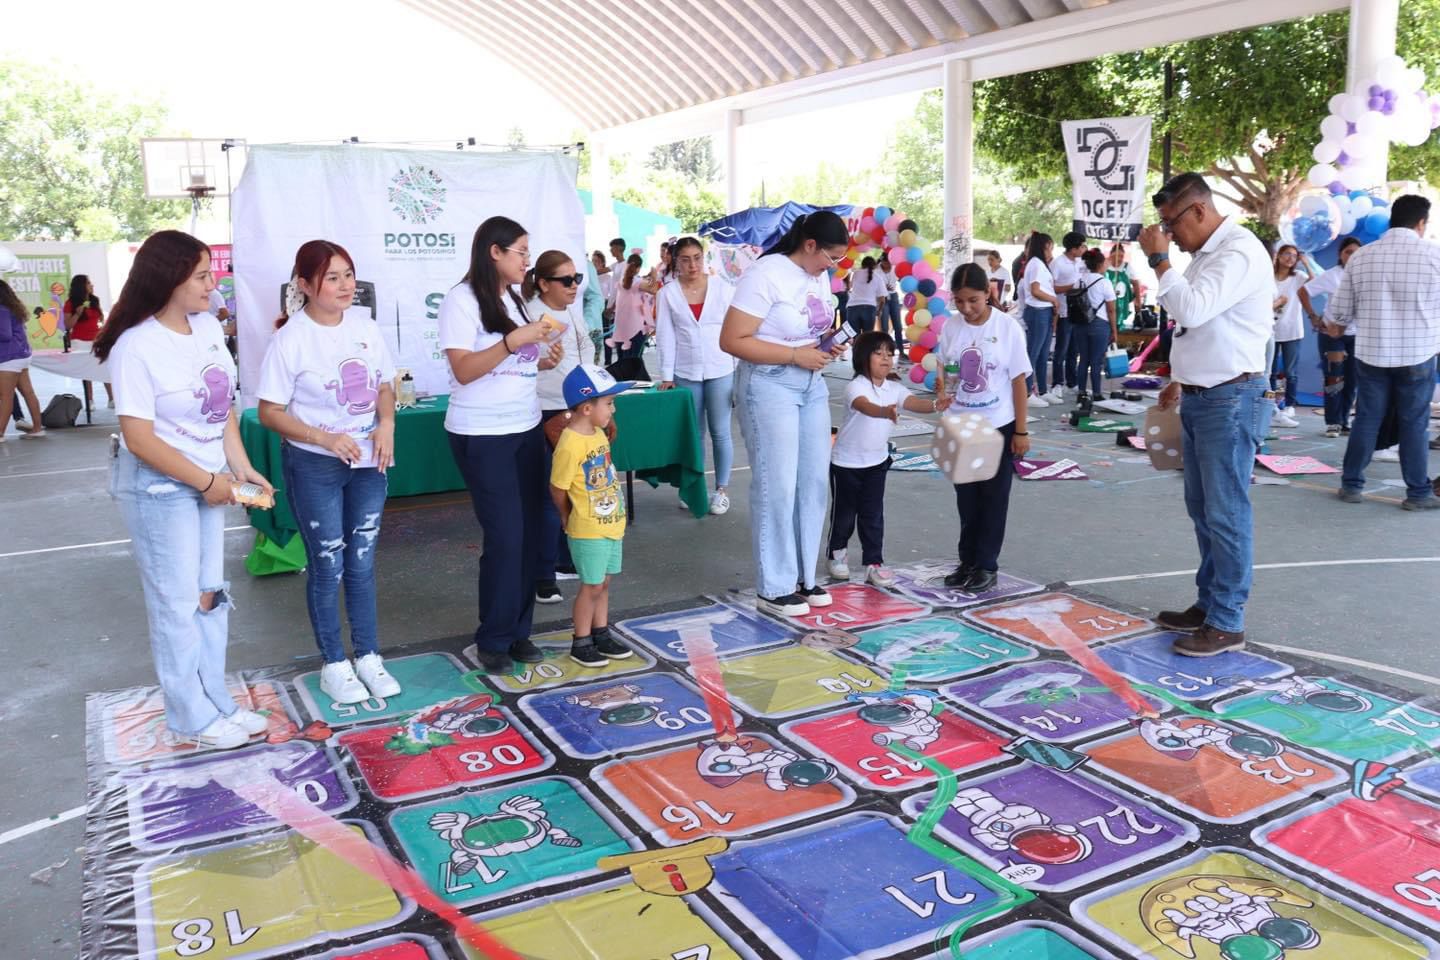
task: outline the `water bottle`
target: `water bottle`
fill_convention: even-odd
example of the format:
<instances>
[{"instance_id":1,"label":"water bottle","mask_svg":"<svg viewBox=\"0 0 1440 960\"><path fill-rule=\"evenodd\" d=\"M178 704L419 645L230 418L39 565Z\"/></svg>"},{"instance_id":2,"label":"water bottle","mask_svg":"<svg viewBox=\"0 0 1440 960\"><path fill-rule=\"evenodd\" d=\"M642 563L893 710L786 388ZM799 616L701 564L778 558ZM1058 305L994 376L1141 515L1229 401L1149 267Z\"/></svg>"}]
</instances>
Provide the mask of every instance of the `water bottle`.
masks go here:
<instances>
[{"instance_id":1,"label":"water bottle","mask_svg":"<svg viewBox=\"0 0 1440 960\"><path fill-rule=\"evenodd\" d=\"M413 407L416 403L416 390L414 380L408 370L403 373L400 381L399 398L399 402L402 407Z\"/></svg>"}]
</instances>

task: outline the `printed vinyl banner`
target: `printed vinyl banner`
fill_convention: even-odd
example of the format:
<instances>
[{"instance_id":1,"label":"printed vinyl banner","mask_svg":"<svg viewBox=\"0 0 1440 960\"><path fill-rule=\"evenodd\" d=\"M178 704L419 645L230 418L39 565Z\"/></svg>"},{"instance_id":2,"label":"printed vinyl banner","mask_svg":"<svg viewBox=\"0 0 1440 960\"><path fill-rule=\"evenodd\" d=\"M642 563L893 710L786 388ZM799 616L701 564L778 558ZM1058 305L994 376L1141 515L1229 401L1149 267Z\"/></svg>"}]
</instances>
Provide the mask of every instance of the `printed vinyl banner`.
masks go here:
<instances>
[{"instance_id":1,"label":"printed vinyl banner","mask_svg":"<svg viewBox=\"0 0 1440 960\"><path fill-rule=\"evenodd\" d=\"M1073 229L1091 239L1132 241L1138 238L1145 204L1145 184L1152 124L1150 116L1062 121L1069 171L1073 186L1074 206Z\"/></svg>"},{"instance_id":2,"label":"printed vinyl banner","mask_svg":"<svg viewBox=\"0 0 1440 960\"><path fill-rule=\"evenodd\" d=\"M233 198L234 299L238 308L240 379L245 406L254 406L259 369L298 246L317 237L340 243L356 262L357 280L374 284L376 318L400 366L410 369L420 393L445 394L451 389L446 364L437 346L437 315L444 294L466 274L473 235L480 222L493 215L509 216L526 227L533 256L551 248L567 251L578 266L585 263L583 208L575 188L577 159L560 153L429 151L348 146L258 145L250 149L247 167Z\"/></svg>"}]
</instances>

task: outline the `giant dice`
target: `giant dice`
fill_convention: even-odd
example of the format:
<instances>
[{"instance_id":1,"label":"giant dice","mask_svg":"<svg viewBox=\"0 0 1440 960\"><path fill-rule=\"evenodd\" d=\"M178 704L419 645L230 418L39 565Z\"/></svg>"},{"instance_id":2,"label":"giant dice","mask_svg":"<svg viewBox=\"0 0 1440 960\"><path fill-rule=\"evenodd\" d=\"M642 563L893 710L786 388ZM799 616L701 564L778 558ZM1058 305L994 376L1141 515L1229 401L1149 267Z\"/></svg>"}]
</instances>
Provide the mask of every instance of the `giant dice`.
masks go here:
<instances>
[{"instance_id":1,"label":"giant dice","mask_svg":"<svg viewBox=\"0 0 1440 960\"><path fill-rule=\"evenodd\" d=\"M1157 404L1147 410L1142 433L1146 451L1154 468L1158 470L1183 469L1182 442L1182 428L1177 405L1165 410L1161 410Z\"/></svg>"},{"instance_id":2,"label":"giant dice","mask_svg":"<svg viewBox=\"0 0 1440 960\"><path fill-rule=\"evenodd\" d=\"M982 416L973 412L955 416L943 416L934 432L932 440L932 457L943 474L954 484L985 481L996 475L1002 458L1004 436Z\"/></svg>"}]
</instances>

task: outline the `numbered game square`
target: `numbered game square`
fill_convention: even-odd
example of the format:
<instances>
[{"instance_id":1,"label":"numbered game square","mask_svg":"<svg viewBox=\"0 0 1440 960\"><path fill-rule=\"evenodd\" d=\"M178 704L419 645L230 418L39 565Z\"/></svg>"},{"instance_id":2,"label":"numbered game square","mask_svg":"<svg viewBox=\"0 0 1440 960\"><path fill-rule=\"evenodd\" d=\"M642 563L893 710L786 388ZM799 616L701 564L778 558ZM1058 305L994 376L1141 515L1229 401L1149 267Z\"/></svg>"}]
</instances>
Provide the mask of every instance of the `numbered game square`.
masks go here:
<instances>
[{"instance_id":1,"label":"numbered game square","mask_svg":"<svg viewBox=\"0 0 1440 960\"><path fill-rule=\"evenodd\" d=\"M948 617L928 617L923 619L866 630L859 634L858 642L847 648L851 654L861 657L888 671L900 682L935 683L989 670L1008 663L1032 659L1038 654L1031 647L984 632L970 625Z\"/></svg>"},{"instance_id":2,"label":"numbered game square","mask_svg":"<svg viewBox=\"0 0 1440 960\"><path fill-rule=\"evenodd\" d=\"M418 934L403 934L374 939L358 945L345 947L319 955L315 960L447 960L448 956L441 945L429 937Z\"/></svg>"},{"instance_id":3,"label":"numbered game square","mask_svg":"<svg viewBox=\"0 0 1440 960\"><path fill-rule=\"evenodd\" d=\"M798 752L770 737L742 732L733 742L710 739L648 755L610 762L593 769L591 779L661 843L672 846L709 835L741 836L848 806L854 799L853 790L836 780L837 768L828 761Z\"/></svg>"},{"instance_id":4,"label":"numbered game square","mask_svg":"<svg viewBox=\"0 0 1440 960\"><path fill-rule=\"evenodd\" d=\"M635 649L632 657L621 660L608 660L605 665L598 667L584 667L569 658L574 635L567 629L532 636L531 640L541 651L545 658L542 662L534 664L516 663L513 674L486 674L487 680L506 692L523 693L603 677L610 677L647 671L655 666L656 661L641 649ZM471 644L462 652L468 658L478 663L475 645Z\"/></svg>"},{"instance_id":5,"label":"numbered game square","mask_svg":"<svg viewBox=\"0 0 1440 960\"><path fill-rule=\"evenodd\" d=\"M608 681L524 696L520 702L521 709L572 757L594 759L715 733L715 725L706 702L698 690L671 674L652 673L616 681ZM726 705L726 711L736 724L741 718Z\"/></svg>"},{"instance_id":6,"label":"numbered game square","mask_svg":"<svg viewBox=\"0 0 1440 960\"><path fill-rule=\"evenodd\" d=\"M1293 671L1289 665L1246 650L1229 651L1202 659L1182 655L1173 651L1173 644L1183 634L1164 632L1103 646L1096 653L1113 669L1137 682L1160 687L1172 696L1189 701L1205 700L1245 687L1246 681L1267 680L1284 676Z\"/></svg>"},{"instance_id":7,"label":"numbered game square","mask_svg":"<svg viewBox=\"0 0 1440 960\"><path fill-rule=\"evenodd\" d=\"M664 659L674 662L684 662L688 660L681 630L705 630L713 642L718 654L725 655L790 642L798 638L799 632L765 617L750 609L724 602L717 602L705 606L668 613L622 620L615 627Z\"/></svg>"},{"instance_id":8,"label":"numbered game square","mask_svg":"<svg viewBox=\"0 0 1440 960\"><path fill-rule=\"evenodd\" d=\"M320 690L320 671L301 674L293 681L310 715L332 727L338 727L371 722L412 713L442 702L472 694L490 692L479 672L469 670L453 656L442 652L386 658L385 666L403 689L398 696L387 698L371 698L356 704L342 704L334 702Z\"/></svg>"},{"instance_id":9,"label":"numbered game square","mask_svg":"<svg viewBox=\"0 0 1440 960\"><path fill-rule=\"evenodd\" d=\"M974 593L944 585L944 578L955 570L956 564L952 562L927 562L892 569L895 578L894 588L911 599L939 608L962 608L1039 590L1042 585L1000 572L994 589L981 593Z\"/></svg>"},{"instance_id":10,"label":"numbered game square","mask_svg":"<svg viewBox=\"0 0 1440 960\"><path fill-rule=\"evenodd\" d=\"M355 730L340 736L340 744L349 751L369 789L378 798L391 801L449 791L455 787L500 782L536 773L551 766L555 760L549 751L534 741L510 711L497 705L493 694L476 694L433 706L397 724Z\"/></svg>"},{"instance_id":11,"label":"numbered game square","mask_svg":"<svg viewBox=\"0 0 1440 960\"><path fill-rule=\"evenodd\" d=\"M1075 933L1061 926L1043 921L1027 920L1011 924L973 940L967 937L964 942L964 960L1100 960L1110 955L1092 951L1097 950L1079 939Z\"/></svg>"},{"instance_id":12,"label":"numbered game square","mask_svg":"<svg viewBox=\"0 0 1440 960\"><path fill-rule=\"evenodd\" d=\"M1038 661L1011 667L990 676L944 687L944 694L972 710L1031 737L1049 742L1065 742L1126 725L1136 712L1087 671L1067 661ZM1158 710L1166 705L1151 698L1145 699Z\"/></svg>"},{"instance_id":13,"label":"numbered game square","mask_svg":"<svg viewBox=\"0 0 1440 960\"><path fill-rule=\"evenodd\" d=\"M901 791L935 781L936 776L926 764L898 752L898 748L910 749L958 774L1008 758L1003 751L1007 738L943 706L930 691L916 690L859 698L863 703L850 710L789 722L781 728L786 736L836 762L842 773L858 784L882 791Z\"/></svg>"},{"instance_id":14,"label":"numbered game square","mask_svg":"<svg viewBox=\"0 0 1440 960\"><path fill-rule=\"evenodd\" d=\"M1043 767L1027 765L978 778L966 778L939 820L937 835L945 842L1031 890L1064 892L1122 872L1148 860L1170 852L1199 837L1194 825L1160 812L1137 798L1120 793L1078 773L1063 774ZM931 793L908 799L904 810L917 819L935 799Z\"/></svg>"},{"instance_id":15,"label":"numbered game square","mask_svg":"<svg viewBox=\"0 0 1440 960\"><path fill-rule=\"evenodd\" d=\"M1025 642L1052 649L1063 649L1063 640L1072 635L1081 643L1089 645L1154 630L1154 625L1148 620L1067 593L1051 592L1004 603L967 610L961 616L982 627Z\"/></svg>"},{"instance_id":16,"label":"numbered game square","mask_svg":"<svg viewBox=\"0 0 1440 960\"><path fill-rule=\"evenodd\" d=\"M754 714L770 717L789 716L843 703L855 694L878 693L886 688L887 682L872 669L828 651L802 646L794 646L737 657L720 663L724 686L730 698Z\"/></svg>"},{"instance_id":17,"label":"numbered game square","mask_svg":"<svg viewBox=\"0 0 1440 960\"><path fill-rule=\"evenodd\" d=\"M101 725L107 759L115 763L129 763L210 752L210 748L203 749L175 737L166 726L163 698L158 688L152 688L139 696L128 695L106 702L101 711ZM263 681L250 684L231 682L226 687L239 707L266 715L270 723L265 736L272 743L293 738L297 730L283 692L277 685Z\"/></svg>"},{"instance_id":18,"label":"numbered game square","mask_svg":"<svg viewBox=\"0 0 1440 960\"><path fill-rule=\"evenodd\" d=\"M812 608L809 613L788 618L808 630L832 630L851 631L894 621L923 615L931 612L928 605L894 595L867 584L844 583L825 587L832 599L830 607Z\"/></svg>"}]
</instances>

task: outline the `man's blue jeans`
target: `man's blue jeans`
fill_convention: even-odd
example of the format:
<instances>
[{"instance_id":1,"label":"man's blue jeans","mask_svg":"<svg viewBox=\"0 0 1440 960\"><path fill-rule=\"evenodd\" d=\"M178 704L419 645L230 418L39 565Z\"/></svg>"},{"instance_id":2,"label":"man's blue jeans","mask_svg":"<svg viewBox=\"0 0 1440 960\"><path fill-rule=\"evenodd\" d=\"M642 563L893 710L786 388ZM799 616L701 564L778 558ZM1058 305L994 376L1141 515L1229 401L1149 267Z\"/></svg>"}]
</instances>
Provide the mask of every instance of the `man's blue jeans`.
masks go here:
<instances>
[{"instance_id":1,"label":"man's blue jeans","mask_svg":"<svg viewBox=\"0 0 1440 960\"><path fill-rule=\"evenodd\" d=\"M1047 393L1047 364L1052 333L1054 311L1052 307L1039 307L1025 306L1023 312L1028 358L1033 369L1033 375L1027 379L1027 388L1032 387L1039 394Z\"/></svg>"},{"instance_id":2,"label":"man's blue jeans","mask_svg":"<svg viewBox=\"0 0 1440 960\"><path fill-rule=\"evenodd\" d=\"M375 467L353 468L336 457L315 453L286 443L282 445L282 471L287 497L307 554L306 601L315 641L327 664L346 660L339 611L340 588L343 581L345 607L351 630L351 645L356 658L378 652L376 596L374 565L381 520L388 488L388 478Z\"/></svg>"},{"instance_id":3,"label":"man's blue jeans","mask_svg":"<svg viewBox=\"0 0 1440 960\"><path fill-rule=\"evenodd\" d=\"M1197 606L1206 612L1207 623L1219 630L1233 634L1244 630L1244 609L1250 590L1252 577L1253 517L1249 494L1255 454L1262 436L1266 379L1261 376L1184 395L1180 407L1183 435L1184 493L1187 510L1194 526L1201 561L1196 576Z\"/></svg>"},{"instance_id":4,"label":"man's blue jeans","mask_svg":"<svg viewBox=\"0 0 1440 960\"><path fill-rule=\"evenodd\" d=\"M1381 424L1390 408L1394 406L1398 425L1400 465L1406 488L1407 499L1422 500L1434 495L1427 473L1428 465L1427 433L1430 403L1435 383L1436 361L1433 357L1422 363L1401 367L1378 367L1357 360L1357 406L1343 463L1342 489L1358 492L1365 486L1364 472L1373 455Z\"/></svg>"}]
</instances>

